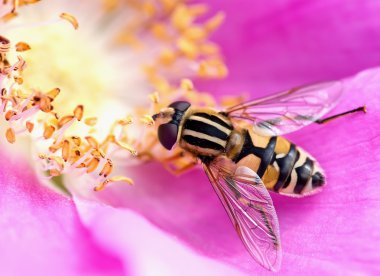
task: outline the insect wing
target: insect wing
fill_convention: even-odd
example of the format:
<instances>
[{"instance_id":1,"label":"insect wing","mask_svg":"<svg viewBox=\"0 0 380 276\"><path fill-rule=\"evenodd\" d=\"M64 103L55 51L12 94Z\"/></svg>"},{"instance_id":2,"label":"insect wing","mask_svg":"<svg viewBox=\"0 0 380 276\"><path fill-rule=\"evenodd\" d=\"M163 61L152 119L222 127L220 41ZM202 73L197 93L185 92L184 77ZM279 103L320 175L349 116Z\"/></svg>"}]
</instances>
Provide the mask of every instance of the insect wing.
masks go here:
<instances>
[{"instance_id":1,"label":"insect wing","mask_svg":"<svg viewBox=\"0 0 380 276\"><path fill-rule=\"evenodd\" d=\"M289 90L278 94L245 103L239 104L226 110L226 114L231 118L243 119L252 121L256 132L269 136L276 136L281 135L295 131L319 119L335 107L343 91L341 82L337 81L333 81L295 88Z\"/></svg>"},{"instance_id":2,"label":"insect wing","mask_svg":"<svg viewBox=\"0 0 380 276\"><path fill-rule=\"evenodd\" d=\"M226 160L217 159L208 165L204 165L204 168L214 189L218 195L228 214L238 234L249 252L255 260L268 270L278 271L281 265L282 255L279 231L279 226L277 216L270 196L259 176L252 170L246 167L236 167L235 163L230 162L229 166L225 166ZM232 173L233 169L236 172Z\"/></svg>"}]
</instances>

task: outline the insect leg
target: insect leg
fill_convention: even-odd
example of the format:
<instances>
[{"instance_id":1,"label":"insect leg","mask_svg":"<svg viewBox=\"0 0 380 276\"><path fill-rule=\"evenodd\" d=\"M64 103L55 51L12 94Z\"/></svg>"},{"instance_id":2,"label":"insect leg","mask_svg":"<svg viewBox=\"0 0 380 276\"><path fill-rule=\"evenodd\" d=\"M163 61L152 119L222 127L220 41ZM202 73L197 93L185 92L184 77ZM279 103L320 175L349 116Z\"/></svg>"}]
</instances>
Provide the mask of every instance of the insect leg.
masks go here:
<instances>
[{"instance_id":1,"label":"insect leg","mask_svg":"<svg viewBox=\"0 0 380 276\"><path fill-rule=\"evenodd\" d=\"M189 155L182 151L181 151L176 154L170 157L160 160L162 163L165 169L166 169L171 173L175 175L179 175L184 173L191 169L198 164L197 159Z\"/></svg>"},{"instance_id":2,"label":"insect leg","mask_svg":"<svg viewBox=\"0 0 380 276\"><path fill-rule=\"evenodd\" d=\"M367 111L366 106L361 106L361 107L338 114L328 117L324 119L316 120L315 123L320 124L325 124L330 122L336 119L347 115L350 114L358 112L362 112L366 113Z\"/></svg>"},{"instance_id":3,"label":"insect leg","mask_svg":"<svg viewBox=\"0 0 380 276\"><path fill-rule=\"evenodd\" d=\"M172 173L175 175L180 175L190 170L195 166L197 165L197 162L191 162L187 164L180 168L172 169L171 172Z\"/></svg>"},{"instance_id":4,"label":"insect leg","mask_svg":"<svg viewBox=\"0 0 380 276\"><path fill-rule=\"evenodd\" d=\"M152 139L149 143L149 144L145 146L143 151L139 151L138 156L141 159L145 161L150 161L154 159L154 155L151 152L154 147L158 144L158 140L156 139Z\"/></svg>"}]
</instances>

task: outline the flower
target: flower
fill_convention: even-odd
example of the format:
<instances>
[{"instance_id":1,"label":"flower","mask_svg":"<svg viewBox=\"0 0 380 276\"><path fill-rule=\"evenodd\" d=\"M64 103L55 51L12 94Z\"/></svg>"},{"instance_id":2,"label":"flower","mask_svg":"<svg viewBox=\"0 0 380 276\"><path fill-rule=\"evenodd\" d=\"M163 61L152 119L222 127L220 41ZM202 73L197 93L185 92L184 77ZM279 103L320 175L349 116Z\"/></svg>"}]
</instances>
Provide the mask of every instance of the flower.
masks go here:
<instances>
[{"instance_id":1,"label":"flower","mask_svg":"<svg viewBox=\"0 0 380 276\"><path fill-rule=\"evenodd\" d=\"M39 4L41 13L36 13L33 6L19 11L20 15L7 24L4 33L8 40L20 42L3 53L5 67L21 50L28 65L14 71L5 72L2 85L7 97L18 100L7 108L5 118L9 127L5 135L10 143L16 142L17 133L29 131L34 139L34 146L39 158L39 173L57 184L62 182L67 174L72 174L83 182L92 184L96 190L102 190L108 183L115 182L133 183L129 177L118 175L118 159L127 159L125 152L136 155L136 149L142 149L137 132L130 129L133 115L143 116L136 111L136 106L149 106L148 94L157 89L151 96L153 102L159 95L167 98L175 96L176 84L182 76L219 77L226 75L226 69L221 59L218 47L209 41L208 37L220 23L223 18L221 13L201 22L194 21L207 11L206 6L165 1L157 3L149 0L142 3L112 3L105 1L82 1L82 11L77 19L71 14L80 11L71 2L51 1ZM75 32L65 21L71 23L76 30L81 25L81 32ZM26 122L26 126L13 126L17 121ZM60 57L56 60L46 59L46 55ZM149 115L144 114L144 121L150 124ZM154 42L157 46L149 50L148 44ZM25 20L31 26L25 27Z\"/></svg>"},{"instance_id":2,"label":"flower","mask_svg":"<svg viewBox=\"0 0 380 276\"><path fill-rule=\"evenodd\" d=\"M0 198L2 215L0 220L1 228L1 273L5 275L18 275L25 274L42 275L55 274L64 275L97 274L109 273L111 275L122 275L124 270L123 265L118 256L108 252L98 245L91 237L91 233L82 225L76 209L71 200L63 197L40 185L39 181L30 165L22 159L14 158L2 151L0 160L1 166L0 175L1 183L0 187L1 193Z\"/></svg>"},{"instance_id":3,"label":"flower","mask_svg":"<svg viewBox=\"0 0 380 276\"><path fill-rule=\"evenodd\" d=\"M378 139L379 131L376 125L378 118L380 68L374 68L344 80L345 97L333 113L349 109L354 104L360 105L366 103L368 108L368 114L357 114L331 122L324 126L314 125L288 137L314 155L327 172L328 186L318 195L301 199L284 197L271 193L279 219L283 250L283 264L280 272L291 275L308 271L312 273L374 273L378 271L377 263L380 257L376 244L371 241L379 239L378 213L380 192L376 187L379 164L379 146ZM136 181L145 185L137 185L128 192L122 187L112 187L100 195L103 201L120 209L125 208L135 210L153 223L174 236L201 254L234 266L247 273L266 273L251 258L243 247L204 173L201 169L176 177L169 173L162 173L159 164L148 164L131 175ZM91 223L97 226L91 228L97 234L96 228L108 223L97 219ZM95 212L82 217L95 217ZM113 228L108 236L119 231ZM107 215L113 217L112 212Z\"/></svg>"},{"instance_id":4,"label":"flower","mask_svg":"<svg viewBox=\"0 0 380 276\"><path fill-rule=\"evenodd\" d=\"M237 93L247 93L254 98L302 84L331 79L341 79L361 71L359 75L345 79L345 93L337 108L332 111L332 115L366 104L369 113L351 115L322 126L310 126L287 137L311 153L318 159L327 173L328 185L320 194L305 199L291 199L272 194L279 219L284 253L281 273L291 275L308 271L313 274L360 273L375 273L379 271L377 264L380 258L375 242L379 236L378 211L380 194L377 188L379 161L378 127L379 69L365 70L379 64L376 48L380 40L377 30L380 23L375 15L380 7L371 2L353 1L347 6L340 1L324 1L316 3L303 3L292 1L261 5L257 2L247 1L219 1L214 10L226 10L226 23L222 26L223 32L216 32L215 37L222 47L230 73L226 80L211 82L199 82L201 90L212 91L216 96ZM248 273L265 273L249 256L240 242L202 170L196 170L178 177L162 173L158 174L160 166L152 163L141 170L155 172L142 178L138 171L132 176L139 184L130 193L117 186L111 195L101 195L116 206L124 206L136 210L160 227L203 254L233 265Z\"/></svg>"},{"instance_id":5,"label":"flower","mask_svg":"<svg viewBox=\"0 0 380 276\"><path fill-rule=\"evenodd\" d=\"M11 160L4 161L2 179L4 220L1 225L10 231L3 233L3 243L8 252L1 269L3 273L20 274L27 271L36 274L62 273L66 275L91 274L111 274L124 275L131 271L146 271L143 255L127 254L126 249L121 252L123 261L93 240L92 235L80 222L72 201L55 194L38 184L49 178L58 185L68 180L62 178L62 173L74 173L76 180L87 181L94 188L94 179L88 177L98 166L101 156L108 161L100 167L98 179L110 173L112 163L102 156L101 147L93 136L106 136L106 140L132 152L132 148L119 137L111 136L105 127L115 130L119 126L124 127L130 124L129 116L113 122L108 110L112 108L112 115L117 116L121 105L123 113L135 106L130 103L121 104L120 98L127 96L136 106L139 100L125 93L125 89L133 89L141 95L141 100L148 99L148 93L155 88L167 93L173 88L163 77L170 77L174 80L181 70L186 70L186 76L199 75L203 77L211 77L224 73L223 65L218 59L218 47L207 42L207 33L202 33L201 25L195 24L186 29L196 16L204 13L204 8L199 5L190 10L185 4L178 5L169 1L163 3L169 15L173 14L173 24L183 24L178 31L178 44L171 45L172 41L156 40L158 48L153 52L139 49L127 49L125 45L142 47L146 41L152 41L152 35L163 36L162 27L173 32L170 36L177 35L165 17L162 22L149 20L148 24L155 24L152 32L142 29L124 31L120 41L111 39L121 30L117 29L106 32L109 45L123 51L116 58L100 56L105 43L87 39L75 34L63 20L69 21L76 29L83 21L66 12L61 14L61 19L56 18L55 8L75 8L73 4L51 1L40 8L36 14L36 8L18 10L18 4L25 3L16 1L1 7L1 14L6 20L13 19L8 23L1 23L5 37L1 37L1 78L3 126L9 126L4 136L8 142L22 146L23 150L17 155L10 149ZM211 275L225 271L231 273L235 269L208 260L177 244L161 232L134 215L126 218L136 227L136 234L141 234L139 227L161 240L161 248L171 248L172 253L161 260L155 257L154 264L169 271L178 271L168 264L168 258L178 255L184 259L183 263L203 271L209 267ZM144 6L137 4L128 10L140 21L139 15L153 12L147 0ZM23 142L22 133L31 133L33 149L31 157ZM210 33L219 23L219 15L206 22L205 31ZM129 76L125 77L124 64L120 59L129 58ZM83 123L92 128L98 120L98 133L84 129ZM31 158L36 165L37 179L27 162ZM142 31L141 40L124 36ZM30 256L25 250L30 247L36 248L36 257ZM112 12L114 8L106 6L105 10L97 7L98 11ZM98 20L113 16L113 14L100 14ZM84 33L94 31L94 21L91 29L84 28ZM91 9L93 2L87 1L84 6ZM63 59L50 59L45 56L54 57L63 55ZM84 117L85 110L96 117ZM104 68L115 69L109 76ZM15 237L14 232L19 232L20 244ZM162 62L170 62L164 66L157 66ZM141 28L135 23L128 27ZM22 54L27 63L18 53L32 50ZM76 169L83 171L79 175L75 173ZM132 257L136 264L129 265ZM193 40L199 42L194 49ZM160 72L161 68L172 72ZM128 182L128 178L116 178ZM129 243L133 241L131 231ZM184 15L187 22L181 22ZM17 266L23 262L23 269ZM120 16L112 20L120 21ZM38 152L39 162L34 152ZM45 236L50 236L44 244ZM57 216L54 211L63 213ZM70 254L73 250L79 254ZM83 63L90 68L83 68ZM26 63L29 67L24 72ZM140 51L139 55L131 54ZM94 261L98 265L91 266Z\"/></svg>"},{"instance_id":6,"label":"flower","mask_svg":"<svg viewBox=\"0 0 380 276\"><path fill-rule=\"evenodd\" d=\"M89 202L82 198L89 194L75 193L74 201L80 213L73 212L74 204L35 185L36 197L21 192L29 191L25 184L6 185L12 192L6 192L1 196L9 202L38 202L24 209L4 209L3 213L14 215L16 222L23 221L19 214L35 209L40 211L30 220L38 224L40 215L54 225L68 222L74 234L68 237L69 242L65 257L72 256L70 247L78 237L86 246L83 253L90 265L94 251L104 261L93 271L104 272L142 274L166 274L191 273L190 268L196 269L197 274L240 274L265 273L249 256L241 244L216 196L202 171L198 170L176 177L163 170L161 164L151 163L138 168L128 167L123 169L139 184L132 188L120 185L113 185L94 196L98 201ZM343 118L322 126L311 126L288 137L313 154L326 170L329 184L322 193L309 198L293 199L273 195L280 222L284 259L281 273L290 274L308 271L315 273L377 273L379 256L375 241L380 237L378 221L379 191L376 187L379 151L377 122L380 69L375 67L343 80L345 93L341 103L332 113L338 113L367 103L368 115L357 114ZM379 24L377 13L380 8L377 4L353 0L348 6L337 0L314 3L302 3L298 1L275 2L262 6L251 1L221 1L215 9L223 9L227 14L227 22L214 38L222 45L231 75L223 82L199 81L199 87L216 95L247 92L257 97L273 91L316 80L342 78L378 64L377 51L371 51L380 40L375 31ZM9 173L19 176L22 184L31 179L30 174L21 174L29 168L23 163L16 168L12 162L3 164L4 175L9 180ZM57 211L72 216L55 219L52 213L45 214L38 201L43 195L48 197L42 206L55 206ZM68 268L68 273L84 273L91 270L70 270L70 263L61 262L62 267ZM13 239L12 252L23 252L21 247ZM57 261L47 248L45 257ZM75 261L82 261L82 253L71 257ZM59 238L52 238L51 242L63 246ZM146 222L130 210L147 218L151 223ZM8 220L2 228L13 226ZM48 235L60 234L59 228ZM40 249L43 244L39 242L33 246ZM112 208L100 204L98 200L112 206ZM14 224L16 229L23 229L22 225ZM151 270L142 270L146 263ZM43 240L37 231L38 241ZM18 201L19 192L24 196ZM33 183L41 181L33 178Z\"/></svg>"}]
</instances>

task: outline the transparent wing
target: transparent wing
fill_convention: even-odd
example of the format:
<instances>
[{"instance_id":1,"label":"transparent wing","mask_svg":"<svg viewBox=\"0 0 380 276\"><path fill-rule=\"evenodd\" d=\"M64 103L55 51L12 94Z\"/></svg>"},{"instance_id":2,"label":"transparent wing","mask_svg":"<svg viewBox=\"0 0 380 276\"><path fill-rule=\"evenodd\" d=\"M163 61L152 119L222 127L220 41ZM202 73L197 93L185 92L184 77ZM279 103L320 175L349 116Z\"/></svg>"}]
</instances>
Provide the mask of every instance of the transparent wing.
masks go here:
<instances>
[{"instance_id":1,"label":"transparent wing","mask_svg":"<svg viewBox=\"0 0 380 276\"><path fill-rule=\"evenodd\" d=\"M295 88L289 90L278 94L237 105L226 110L226 114L231 118L245 119L253 122L254 130L263 135L274 136L281 135L295 131L317 120L334 108L342 93L342 83L338 81L327 82Z\"/></svg>"},{"instance_id":2,"label":"transparent wing","mask_svg":"<svg viewBox=\"0 0 380 276\"><path fill-rule=\"evenodd\" d=\"M278 271L281 265L282 255L279 231L279 226L277 216L270 196L259 176L252 170L246 167L237 167L235 163L225 157L221 157L216 159L209 164L203 166L214 189L218 195L228 214L238 234L249 252L257 262L269 270L274 271Z\"/></svg>"}]
</instances>

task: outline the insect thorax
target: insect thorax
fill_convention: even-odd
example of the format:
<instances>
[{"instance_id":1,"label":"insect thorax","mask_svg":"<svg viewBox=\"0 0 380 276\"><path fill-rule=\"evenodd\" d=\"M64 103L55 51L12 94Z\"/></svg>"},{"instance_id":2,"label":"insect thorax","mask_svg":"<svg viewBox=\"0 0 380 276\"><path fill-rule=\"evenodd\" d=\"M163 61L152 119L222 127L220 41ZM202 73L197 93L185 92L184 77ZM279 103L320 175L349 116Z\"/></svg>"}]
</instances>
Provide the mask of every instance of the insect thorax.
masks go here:
<instances>
[{"instance_id":1,"label":"insect thorax","mask_svg":"<svg viewBox=\"0 0 380 276\"><path fill-rule=\"evenodd\" d=\"M196 110L192 110L190 114L185 118L181 129L180 138L180 146L197 156L217 156L225 152L231 132L233 131L233 127L231 121L225 116L217 112L210 109L198 109Z\"/></svg>"}]
</instances>

